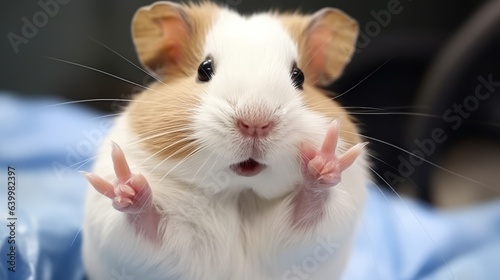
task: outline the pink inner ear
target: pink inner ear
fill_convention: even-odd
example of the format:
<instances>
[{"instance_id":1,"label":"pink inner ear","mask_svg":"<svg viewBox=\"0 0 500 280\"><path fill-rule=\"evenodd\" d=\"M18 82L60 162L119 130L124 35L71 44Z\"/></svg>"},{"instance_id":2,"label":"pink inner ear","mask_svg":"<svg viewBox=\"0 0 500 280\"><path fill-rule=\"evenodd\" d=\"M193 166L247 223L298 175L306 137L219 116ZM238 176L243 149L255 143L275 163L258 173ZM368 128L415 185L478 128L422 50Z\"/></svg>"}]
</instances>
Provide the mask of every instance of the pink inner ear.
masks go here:
<instances>
[{"instance_id":1,"label":"pink inner ear","mask_svg":"<svg viewBox=\"0 0 500 280\"><path fill-rule=\"evenodd\" d=\"M189 29L185 22L181 19L176 17L170 17L166 18L162 18L158 20L162 31L163 43L162 64L169 64L180 65L183 54L183 47L188 37Z\"/></svg>"},{"instance_id":2,"label":"pink inner ear","mask_svg":"<svg viewBox=\"0 0 500 280\"><path fill-rule=\"evenodd\" d=\"M323 75L327 73L326 67L328 62L327 61L328 55L327 57L328 48L332 45L330 44L333 39L333 33L326 27L322 25L313 27L309 32L309 35L306 44L306 48L308 51L308 63L307 67L319 76Z\"/></svg>"}]
</instances>

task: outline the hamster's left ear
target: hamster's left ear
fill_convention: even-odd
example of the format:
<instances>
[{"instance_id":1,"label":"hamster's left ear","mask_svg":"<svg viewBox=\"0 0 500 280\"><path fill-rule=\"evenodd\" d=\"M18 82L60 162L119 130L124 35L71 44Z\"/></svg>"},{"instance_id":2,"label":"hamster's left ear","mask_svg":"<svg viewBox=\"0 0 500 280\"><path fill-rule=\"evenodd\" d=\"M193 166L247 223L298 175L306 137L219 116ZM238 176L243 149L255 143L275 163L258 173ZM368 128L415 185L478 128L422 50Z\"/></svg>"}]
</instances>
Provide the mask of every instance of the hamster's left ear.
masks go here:
<instances>
[{"instance_id":1,"label":"hamster's left ear","mask_svg":"<svg viewBox=\"0 0 500 280\"><path fill-rule=\"evenodd\" d=\"M300 59L299 64L305 74L306 79L310 83L324 86L329 84L338 78L342 73L344 68L351 59L354 51L359 29L356 21L338 9L330 8L325 8L309 16L305 16L294 14L281 16L281 20L290 33L292 37L298 43Z\"/></svg>"},{"instance_id":2,"label":"hamster's left ear","mask_svg":"<svg viewBox=\"0 0 500 280\"><path fill-rule=\"evenodd\" d=\"M201 60L203 43L205 35L211 24L213 18L216 14L218 10L217 6L208 2L204 2L200 4L182 5L173 2L165 1L161 1L145 7L140 8L136 13L132 22L132 36L139 59L146 68L160 77L171 76L189 76L195 72Z\"/></svg>"}]
</instances>

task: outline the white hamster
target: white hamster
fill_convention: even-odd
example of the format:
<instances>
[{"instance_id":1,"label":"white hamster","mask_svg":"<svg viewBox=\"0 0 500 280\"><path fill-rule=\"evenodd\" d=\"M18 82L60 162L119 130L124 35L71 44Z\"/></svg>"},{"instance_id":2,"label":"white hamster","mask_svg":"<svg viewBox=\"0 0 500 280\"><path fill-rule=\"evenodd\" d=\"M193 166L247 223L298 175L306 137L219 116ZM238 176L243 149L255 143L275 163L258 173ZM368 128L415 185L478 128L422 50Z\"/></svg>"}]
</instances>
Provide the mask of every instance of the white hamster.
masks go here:
<instances>
[{"instance_id":1,"label":"white hamster","mask_svg":"<svg viewBox=\"0 0 500 280\"><path fill-rule=\"evenodd\" d=\"M117 120L99 153L92 172L85 174L91 185L86 201L83 229L83 261L89 279L241 279L339 279L348 259L354 230L365 199L365 186L369 178L365 153L355 124L346 111L317 86L329 84L339 77L353 53L358 27L355 21L337 9L325 8L312 15L265 13L243 16L229 9L208 2L182 5L170 2L159 2L138 11L133 19L132 32L139 59L159 80L135 98Z\"/></svg>"}]
</instances>

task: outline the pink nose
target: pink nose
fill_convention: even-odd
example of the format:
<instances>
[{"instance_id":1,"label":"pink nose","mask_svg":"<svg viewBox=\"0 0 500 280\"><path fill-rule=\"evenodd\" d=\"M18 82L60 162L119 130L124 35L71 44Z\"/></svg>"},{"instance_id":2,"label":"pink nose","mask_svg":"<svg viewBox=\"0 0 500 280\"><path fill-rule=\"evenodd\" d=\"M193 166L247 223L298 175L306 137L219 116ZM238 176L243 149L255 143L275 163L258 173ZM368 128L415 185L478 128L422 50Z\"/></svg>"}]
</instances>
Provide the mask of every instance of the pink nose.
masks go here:
<instances>
[{"instance_id":1,"label":"pink nose","mask_svg":"<svg viewBox=\"0 0 500 280\"><path fill-rule=\"evenodd\" d=\"M273 126L273 122L269 121L250 121L239 119L237 121L237 126L240 131L244 136L257 137L264 137L268 135L271 130Z\"/></svg>"}]
</instances>

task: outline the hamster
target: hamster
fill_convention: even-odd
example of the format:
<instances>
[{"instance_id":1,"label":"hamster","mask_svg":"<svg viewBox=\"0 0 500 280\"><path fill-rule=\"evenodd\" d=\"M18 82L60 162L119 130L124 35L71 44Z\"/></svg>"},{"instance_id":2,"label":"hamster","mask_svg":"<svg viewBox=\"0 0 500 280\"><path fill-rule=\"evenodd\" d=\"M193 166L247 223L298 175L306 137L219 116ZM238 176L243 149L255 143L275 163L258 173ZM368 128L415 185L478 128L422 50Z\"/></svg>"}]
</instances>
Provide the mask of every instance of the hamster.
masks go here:
<instances>
[{"instance_id":1,"label":"hamster","mask_svg":"<svg viewBox=\"0 0 500 280\"><path fill-rule=\"evenodd\" d=\"M132 28L133 39L140 61L159 80L134 99L117 119L97 157L92 172L84 174L91 185L86 200L82 250L84 267L89 279L236 279L240 280L295 279L339 279L348 260L354 230L365 199L365 187L369 178L365 149L354 122L341 105L330 99L320 87L337 79L351 58L358 32L358 23L339 10L327 7L313 14L267 12L243 16L232 10L209 2L182 4L158 2L138 10L133 19Z\"/></svg>"}]
</instances>

